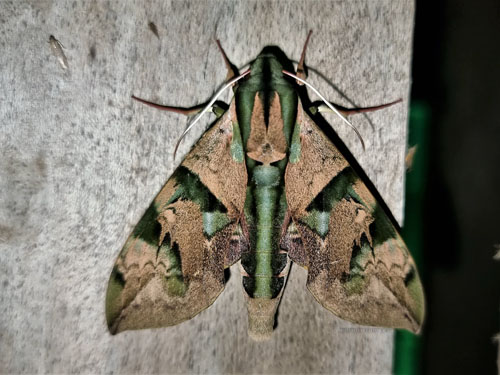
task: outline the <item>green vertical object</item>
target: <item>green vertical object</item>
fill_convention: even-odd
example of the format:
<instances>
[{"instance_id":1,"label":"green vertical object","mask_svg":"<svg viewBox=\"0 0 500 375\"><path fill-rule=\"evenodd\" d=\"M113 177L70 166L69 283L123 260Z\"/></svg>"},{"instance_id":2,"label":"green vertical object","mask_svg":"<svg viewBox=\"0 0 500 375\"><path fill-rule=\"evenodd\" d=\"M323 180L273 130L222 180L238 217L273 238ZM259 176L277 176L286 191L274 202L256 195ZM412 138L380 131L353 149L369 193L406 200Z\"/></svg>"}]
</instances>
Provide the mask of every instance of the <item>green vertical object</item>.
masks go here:
<instances>
[{"instance_id":1,"label":"green vertical object","mask_svg":"<svg viewBox=\"0 0 500 375\"><path fill-rule=\"evenodd\" d=\"M419 101L411 103L410 110L409 133L409 147L416 145L417 149L413 160L413 164L407 173L406 186L405 222L402 235L416 262L420 277L424 280L423 258L424 212L424 199L428 175L430 112L429 106L424 102ZM422 358L423 332L418 336L409 332L398 330L395 334L393 373L397 375L416 375L422 373Z\"/></svg>"}]
</instances>

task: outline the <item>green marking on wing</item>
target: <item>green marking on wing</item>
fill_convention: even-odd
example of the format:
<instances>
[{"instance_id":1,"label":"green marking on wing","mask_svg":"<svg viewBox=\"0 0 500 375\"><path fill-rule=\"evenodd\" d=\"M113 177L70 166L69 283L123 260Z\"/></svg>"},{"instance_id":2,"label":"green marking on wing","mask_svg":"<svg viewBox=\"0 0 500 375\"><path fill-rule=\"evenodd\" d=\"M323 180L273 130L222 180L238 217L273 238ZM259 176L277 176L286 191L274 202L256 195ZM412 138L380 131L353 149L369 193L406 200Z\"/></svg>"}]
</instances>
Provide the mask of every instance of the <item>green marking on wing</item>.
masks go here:
<instances>
[{"instance_id":1,"label":"green marking on wing","mask_svg":"<svg viewBox=\"0 0 500 375\"><path fill-rule=\"evenodd\" d=\"M158 244L161 232L161 225L158 223L157 218L159 214L155 205L153 201L137 225L134 229L133 234L134 237L143 239L147 243L152 245L157 246Z\"/></svg>"},{"instance_id":2,"label":"green marking on wing","mask_svg":"<svg viewBox=\"0 0 500 375\"><path fill-rule=\"evenodd\" d=\"M412 267L405 279L405 283L408 292L412 298L415 303L412 309L412 311L415 316L418 322L422 322L424 318L425 312L424 302L425 298L424 297L422 285L416 269Z\"/></svg>"},{"instance_id":3,"label":"green marking on wing","mask_svg":"<svg viewBox=\"0 0 500 375\"><path fill-rule=\"evenodd\" d=\"M203 223L204 233L209 237L213 236L220 230L227 226L231 222L227 215L228 214L223 213L219 211L214 211L212 212L203 212Z\"/></svg>"},{"instance_id":4,"label":"green marking on wing","mask_svg":"<svg viewBox=\"0 0 500 375\"><path fill-rule=\"evenodd\" d=\"M306 209L310 213L301 221L323 238L328 234L330 215L333 209L338 202L345 198L358 200L359 198L352 188L352 186L358 178L351 168L346 168L332 179L325 187L315 198Z\"/></svg>"},{"instance_id":5,"label":"green marking on wing","mask_svg":"<svg viewBox=\"0 0 500 375\"><path fill-rule=\"evenodd\" d=\"M150 245L158 246L161 232L161 226L157 219L160 212L170 204L180 199L193 201L199 205L201 211L205 211L214 200L218 202L216 198L210 192L201 182L198 176L195 175L185 168L181 167L176 171L173 177L176 181L176 190L166 203L161 207L157 207L156 202L153 201L133 231L133 237L140 238Z\"/></svg>"},{"instance_id":6,"label":"green marking on wing","mask_svg":"<svg viewBox=\"0 0 500 375\"><path fill-rule=\"evenodd\" d=\"M111 326L116 319L119 315L122 307L120 303L118 303L121 294L124 288L125 280L124 282L123 275L117 270L116 265L112 271L108 285L106 297L106 318L108 326Z\"/></svg>"},{"instance_id":7,"label":"green marking on wing","mask_svg":"<svg viewBox=\"0 0 500 375\"><path fill-rule=\"evenodd\" d=\"M364 272L368 262L372 260L372 250L368 242L365 237L363 237L361 247L354 245L353 250L352 257L350 263L350 269L348 279L344 284L344 286L348 295L357 294L361 294L364 288L365 284Z\"/></svg>"},{"instance_id":8,"label":"green marking on wing","mask_svg":"<svg viewBox=\"0 0 500 375\"><path fill-rule=\"evenodd\" d=\"M199 205L201 211L207 211L210 204L210 200L216 199L201 181L198 176L187 169L187 168L180 166L175 174L176 186L177 190L175 195L177 199L169 199L168 204L175 202L177 200L189 200Z\"/></svg>"},{"instance_id":9,"label":"green marking on wing","mask_svg":"<svg viewBox=\"0 0 500 375\"><path fill-rule=\"evenodd\" d=\"M230 148L231 153L232 157L236 162L241 163L244 161L245 157L245 153L243 147L241 136L240 128L238 124L239 123L233 122L233 133Z\"/></svg>"},{"instance_id":10,"label":"green marking on wing","mask_svg":"<svg viewBox=\"0 0 500 375\"><path fill-rule=\"evenodd\" d=\"M361 275L352 275L354 276L350 277L348 281L343 284L344 287L347 295L350 296L356 294L361 295L365 286L365 278Z\"/></svg>"},{"instance_id":11,"label":"green marking on wing","mask_svg":"<svg viewBox=\"0 0 500 375\"><path fill-rule=\"evenodd\" d=\"M224 211L224 207L210 191L201 181L199 177L186 168L181 166L178 169L175 175L177 189L180 189L178 195L176 191L176 200L170 199L168 203L171 203L178 199L193 201L200 206L200 210L203 212L212 210L216 206L220 207L220 209Z\"/></svg>"},{"instance_id":12,"label":"green marking on wing","mask_svg":"<svg viewBox=\"0 0 500 375\"><path fill-rule=\"evenodd\" d=\"M298 101L297 95L295 89L287 81L283 80L278 83L276 83L275 88L279 95L283 122L284 125L283 130L284 135L288 145L290 146L291 144L292 133L296 127L296 120Z\"/></svg>"},{"instance_id":13,"label":"green marking on wing","mask_svg":"<svg viewBox=\"0 0 500 375\"><path fill-rule=\"evenodd\" d=\"M159 249L159 253L164 253L168 261L168 267L166 271L166 277L165 275L167 293L170 295L182 297L186 294L187 286L184 280L182 272L182 267L180 254L177 243L175 243L171 246L169 237L164 242Z\"/></svg>"},{"instance_id":14,"label":"green marking on wing","mask_svg":"<svg viewBox=\"0 0 500 375\"><path fill-rule=\"evenodd\" d=\"M351 259L350 264L350 275L362 275L369 261L371 261L373 253L372 254L372 249L369 244L365 237L363 235L361 243L362 243L361 247L354 245Z\"/></svg>"},{"instance_id":15,"label":"green marking on wing","mask_svg":"<svg viewBox=\"0 0 500 375\"><path fill-rule=\"evenodd\" d=\"M374 208L373 215L374 220L370 226L369 230L373 240L373 246L374 248L384 243L388 240L397 238L397 232L393 224L384 211L382 207L377 204Z\"/></svg>"},{"instance_id":16,"label":"green marking on wing","mask_svg":"<svg viewBox=\"0 0 500 375\"><path fill-rule=\"evenodd\" d=\"M198 176L187 169L180 166L175 175L177 186L176 191L166 204L172 203L179 199L192 201L199 205L203 217L204 233L209 237L211 237L224 228L231 222L226 214L227 210L223 204L219 201L201 181Z\"/></svg>"},{"instance_id":17,"label":"green marking on wing","mask_svg":"<svg viewBox=\"0 0 500 375\"><path fill-rule=\"evenodd\" d=\"M313 209L308 216L303 219L303 222L323 238L328 234L329 226L330 212L315 210L317 209Z\"/></svg>"},{"instance_id":18,"label":"green marking on wing","mask_svg":"<svg viewBox=\"0 0 500 375\"><path fill-rule=\"evenodd\" d=\"M290 153L289 160L292 164L296 163L300 160L301 154L301 148L300 129L300 125L296 124L293 131L292 138L290 146Z\"/></svg>"}]
</instances>

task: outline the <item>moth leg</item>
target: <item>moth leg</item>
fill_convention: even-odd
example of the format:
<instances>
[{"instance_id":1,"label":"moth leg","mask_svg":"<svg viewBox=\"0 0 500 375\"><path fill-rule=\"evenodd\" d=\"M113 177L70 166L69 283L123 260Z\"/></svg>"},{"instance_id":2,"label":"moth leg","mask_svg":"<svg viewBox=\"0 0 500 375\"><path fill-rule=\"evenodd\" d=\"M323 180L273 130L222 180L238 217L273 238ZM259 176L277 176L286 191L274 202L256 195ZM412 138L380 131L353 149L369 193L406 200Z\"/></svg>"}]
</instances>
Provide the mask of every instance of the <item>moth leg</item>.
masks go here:
<instances>
[{"instance_id":1,"label":"moth leg","mask_svg":"<svg viewBox=\"0 0 500 375\"><path fill-rule=\"evenodd\" d=\"M312 30L310 30L306 39L301 56L297 69L297 76L302 79L305 79L307 76L304 65L306 51L309 40L312 33ZM297 81L298 86L299 85L303 85L303 83L299 81Z\"/></svg>"},{"instance_id":2,"label":"moth leg","mask_svg":"<svg viewBox=\"0 0 500 375\"><path fill-rule=\"evenodd\" d=\"M223 57L226 67L228 71L227 76L227 81L228 81L240 75L237 69L230 61L221 45L220 41L217 38L216 42L219 49ZM236 83L232 85L235 87Z\"/></svg>"},{"instance_id":3,"label":"moth leg","mask_svg":"<svg viewBox=\"0 0 500 375\"><path fill-rule=\"evenodd\" d=\"M347 116L355 114L363 113L372 112L383 109L398 103L402 102L401 98L397 100L389 103L376 106L355 108L348 108L338 105L334 103L330 103L344 116ZM320 113L333 112L327 105L322 102L317 102L312 105L309 109L312 114Z\"/></svg>"},{"instance_id":4,"label":"moth leg","mask_svg":"<svg viewBox=\"0 0 500 375\"><path fill-rule=\"evenodd\" d=\"M195 115L200 112L204 109L207 103L201 104L196 106L185 108L187 107L178 107L168 106L162 105L145 100L137 97L133 95L132 98L137 101L155 108L158 109L190 116ZM225 103L217 101L212 106L212 111L218 119L224 114L228 107Z\"/></svg>"}]
</instances>

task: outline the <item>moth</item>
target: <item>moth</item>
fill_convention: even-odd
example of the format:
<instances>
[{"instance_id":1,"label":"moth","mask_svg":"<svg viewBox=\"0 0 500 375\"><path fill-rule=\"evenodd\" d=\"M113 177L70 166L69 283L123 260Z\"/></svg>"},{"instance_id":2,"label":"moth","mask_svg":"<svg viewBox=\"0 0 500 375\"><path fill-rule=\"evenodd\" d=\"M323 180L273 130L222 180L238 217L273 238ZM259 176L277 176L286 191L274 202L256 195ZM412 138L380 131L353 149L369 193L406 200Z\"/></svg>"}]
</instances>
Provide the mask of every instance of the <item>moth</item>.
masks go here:
<instances>
[{"instance_id":1,"label":"moth","mask_svg":"<svg viewBox=\"0 0 500 375\"><path fill-rule=\"evenodd\" d=\"M68 61L64 53L62 44L52 35L50 35L49 40L50 47L53 54L58 60L61 66L65 70L69 68Z\"/></svg>"},{"instance_id":2,"label":"moth","mask_svg":"<svg viewBox=\"0 0 500 375\"><path fill-rule=\"evenodd\" d=\"M112 270L106 295L106 317L110 332L114 334L127 330L172 326L191 318L212 304L224 288L224 270L241 260L242 283L247 302L249 335L256 340L268 339L272 334L276 313L291 262L308 269L307 287L318 302L340 318L359 324L398 328L418 333L424 318L424 299L423 290L414 261L391 219L341 151L322 131L311 117L320 107L306 108L302 104L300 84L305 76L304 61L309 33L295 76L292 64L277 47L266 47L251 64L249 71L239 75L219 45L227 67L229 83L233 85L234 97L226 110L216 104L212 107L219 118L202 136L163 187L128 238ZM138 99L155 107L187 114L201 109L183 109L163 106ZM355 110L343 110L344 114L380 109L384 106Z\"/></svg>"}]
</instances>

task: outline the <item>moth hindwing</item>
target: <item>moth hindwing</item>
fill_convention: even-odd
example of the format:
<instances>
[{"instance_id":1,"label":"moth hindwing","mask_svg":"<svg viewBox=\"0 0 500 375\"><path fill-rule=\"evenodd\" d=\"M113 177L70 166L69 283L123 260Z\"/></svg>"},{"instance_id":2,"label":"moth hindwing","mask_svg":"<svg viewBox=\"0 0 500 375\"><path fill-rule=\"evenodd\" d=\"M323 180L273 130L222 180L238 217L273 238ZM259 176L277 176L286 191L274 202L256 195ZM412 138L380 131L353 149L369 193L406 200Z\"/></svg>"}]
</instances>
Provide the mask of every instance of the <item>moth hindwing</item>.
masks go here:
<instances>
[{"instance_id":1,"label":"moth hindwing","mask_svg":"<svg viewBox=\"0 0 500 375\"><path fill-rule=\"evenodd\" d=\"M235 95L228 108L200 139L161 190L127 240L112 270L106 297L106 315L110 332L114 334L126 330L170 326L191 318L212 304L224 288L224 269L241 260L243 288L247 298L249 333L255 339L269 338L272 333L278 304L282 294L290 260L308 269L307 287L319 303L338 316L355 323L419 331L424 317L424 299L422 287L414 261L395 227L366 185L336 146L327 138L302 106L295 82L283 76L282 69L293 70L293 66L276 47L266 47L251 65L250 74L235 85ZM230 78L238 74L224 55ZM299 66L303 75L303 57Z\"/></svg>"}]
</instances>

